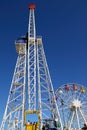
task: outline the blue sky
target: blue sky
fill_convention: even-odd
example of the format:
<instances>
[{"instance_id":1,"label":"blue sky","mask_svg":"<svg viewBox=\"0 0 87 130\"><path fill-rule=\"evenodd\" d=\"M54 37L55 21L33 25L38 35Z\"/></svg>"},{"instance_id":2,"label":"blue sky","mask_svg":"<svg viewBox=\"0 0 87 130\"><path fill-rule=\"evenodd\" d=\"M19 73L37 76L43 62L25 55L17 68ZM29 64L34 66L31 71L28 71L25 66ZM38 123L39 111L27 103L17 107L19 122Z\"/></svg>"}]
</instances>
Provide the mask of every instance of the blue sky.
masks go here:
<instances>
[{"instance_id":1,"label":"blue sky","mask_svg":"<svg viewBox=\"0 0 87 130\"><path fill-rule=\"evenodd\" d=\"M26 34L28 25L28 4L33 3L37 4L36 5L35 16L36 21L36 25L37 35L41 35L43 38L43 42L46 55L49 68L52 80L54 87L55 91L59 86L66 83L73 82L78 83L87 86L87 0L33 0L13 0L15 1L9 0L1 0L0 3L0 122L1 124L1 119L4 111L7 100L8 94L10 87L11 82L17 57L17 54L15 50L15 45L14 43L17 38L21 36Z\"/></svg>"}]
</instances>

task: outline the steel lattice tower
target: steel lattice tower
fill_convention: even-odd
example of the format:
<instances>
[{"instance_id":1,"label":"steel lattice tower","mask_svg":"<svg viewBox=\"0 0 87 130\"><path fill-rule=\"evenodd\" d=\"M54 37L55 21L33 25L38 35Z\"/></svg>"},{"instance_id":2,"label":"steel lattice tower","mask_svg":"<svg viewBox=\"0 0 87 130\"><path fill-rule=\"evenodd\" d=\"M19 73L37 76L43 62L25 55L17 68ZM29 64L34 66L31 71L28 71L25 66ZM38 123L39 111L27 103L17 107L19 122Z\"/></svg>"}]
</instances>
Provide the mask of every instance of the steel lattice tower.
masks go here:
<instances>
[{"instance_id":1,"label":"steel lattice tower","mask_svg":"<svg viewBox=\"0 0 87 130\"><path fill-rule=\"evenodd\" d=\"M39 129L41 130L42 128L43 122L47 120L55 120L61 123L60 117L57 104L55 98L55 96L53 86L51 80L47 63L45 55L42 41L42 37L38 37L36 36L35 19L34 15L35 5L31 4L29 7L30 11L29 18L28 32L27 35L16 40L15 44L16 46L16 50L18 54L17 62L15 68L11 85L5 111L2 122L1 126L1 130L25 130L24 121L24 114L26 111L32 113L36 111L40 112L39 113L39 118L40 122ZM59 129L62 129L62 125L61 128Z\"/></svg>"}]
</instances>

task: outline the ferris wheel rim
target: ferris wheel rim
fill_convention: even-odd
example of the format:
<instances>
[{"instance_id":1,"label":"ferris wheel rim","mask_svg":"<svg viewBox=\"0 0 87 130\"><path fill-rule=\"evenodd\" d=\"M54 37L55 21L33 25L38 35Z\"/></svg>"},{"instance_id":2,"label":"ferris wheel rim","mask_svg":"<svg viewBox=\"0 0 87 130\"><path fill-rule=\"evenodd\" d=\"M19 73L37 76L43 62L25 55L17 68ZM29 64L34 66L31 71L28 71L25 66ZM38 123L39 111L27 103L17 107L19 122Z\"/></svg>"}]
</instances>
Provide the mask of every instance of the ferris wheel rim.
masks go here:
<instances>
[{"instance_id":1,"label":"ferris wheel rim","mask_svg":"<svg viewBox=\"0 0 87 130\"><path fill-rule=\"evenodd\" d=\"M87 115L84 114L83 116L83 109L86 111L84 111L86 114L87 110L84 109L86 108L87 109L86 105L87 107L87 102L86 98L87 96L87 92L86 94L85 96L82 92L81 94L80 90L81 88L79 87L82 87L86 89L86 92L87 90L87 88L81 84L73 83L66 83L68 84L63 84L62 86L58 87L58 88L55 93L56 96L60 96L58 98L60 101L58 101L58 106L60 114L61 117L61 111L65 111L69 114L67 115L71 114L67 111L71 111L71 110L70 105L71 104L71 107L75 107L76 108L72 108L72 111L75 112L75 113L72 118L72 120L71 124L67 127L71 130L72 128L72 123L75 117L75 121L77 119L78 126L75 127L78 127L80 130L82 126L81 125L83 124L80 125L81 120L84 120L85 123L87 123L87 118L86 120L87 116ZM62 99L64 99L65 101L66 97L65 99L63 98L67 96L66 95L64 92L61 97L60 95L62 94L59 95L57 94L59 89L63 90L65 93L66 91L62 89L64 89L64 87L66 85L71 85L69 86L76 85L78 86L78 90L73 92L73 96L72 94L70 98L69 96L67 101L66 102L66 106L63 102L64 107L61 106L61 98ZM78 93L78 92L80 92L79 96ZM68 92L67 90L68 94L69 94L69 90ZM64 122L63 120L63 124L64 126ZM70 91L72 91L72 87L71 90ZM78 97L77 98L77 99L74 98ZM73 98L71 97L74 96ZM63 118L62 116L61 119ZM71 99L71 103L70 102ZM67 124L69 124L68 122Z\"/></svg>"}]
</instances>

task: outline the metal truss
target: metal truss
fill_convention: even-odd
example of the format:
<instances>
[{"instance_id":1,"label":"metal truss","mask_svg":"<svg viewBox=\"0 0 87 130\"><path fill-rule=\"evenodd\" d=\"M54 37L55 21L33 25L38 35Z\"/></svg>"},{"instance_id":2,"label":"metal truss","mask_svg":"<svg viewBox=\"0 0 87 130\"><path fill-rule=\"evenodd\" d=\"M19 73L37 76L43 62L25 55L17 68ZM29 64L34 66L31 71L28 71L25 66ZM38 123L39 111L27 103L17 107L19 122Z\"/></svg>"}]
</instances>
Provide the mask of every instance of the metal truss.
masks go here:
<instances>
[{"instance_id":1,"label":"metal truss","mask_svg":"<svg viewBox=\"0 0 87 130\"><path fill-rule=\"evenodd\" d=\"M36 37L35 22L34 11L34 9L31 9L30 12L29 18L28 33L28 109L31 110L36 110L36 45L35 41Z\"/></svg>"},{"instance_id":2,"label":"metal truss","mask_svg":"<svg viewBox=\"0 0 87 130\"><path fill-rule=\"evenodd\" d=\"M4 115L1 126L1 130L24 130L23 122L24 116L23 118L25 106L25 93L26 77L26 44L16 44L16 50L17 50L19 54L17 60L17 62L15 68L13 77L10 90L9 93L8 99Z\"/></svg>"},{"instance_id":3,"label":"metal truss","mask_svg":"<svg viewBox=\"0 0 87 130\"><path fill-rule=\"evenodd\" d=\"M55 98L56 98L55 96L53 87L49 72L49 71L46 59L43 46L42 42L42 38L37 38L37 60L38 76L38 101L40 113L41 125L41 129L42 128L42 124L43 126L44 122L49 121L54 121L61 122L59 113L57 104Z\"/></svg>"},{"instance_id":4,"label":"metal truss","mask_svg":"<svg viewBox=\"0 0 87 130\"><path fill-rule=\"evenodd\" d=\"M25 129L24 124L24 112L27 110L32 111L30 112L38 110L40 113L40 125L39 130L41 130L44 123L44 122L49 121L54 121L62 123L61 122L58 107L56 102L55 97L53 86L51 80L47 63L45 55L43 46L42 39L41 37L36 37L35 21L34 10L34 5L32 6L30 6L30 11L28 29L28 37L22 38L16 41L16 50L18 53L18 57L12 81L8 99L5 112L1 126L1 130L23 130ZM62 126L60 129L62 130ZM23 41L24 39L24 43Z\"/></svg>"}]
</instances>

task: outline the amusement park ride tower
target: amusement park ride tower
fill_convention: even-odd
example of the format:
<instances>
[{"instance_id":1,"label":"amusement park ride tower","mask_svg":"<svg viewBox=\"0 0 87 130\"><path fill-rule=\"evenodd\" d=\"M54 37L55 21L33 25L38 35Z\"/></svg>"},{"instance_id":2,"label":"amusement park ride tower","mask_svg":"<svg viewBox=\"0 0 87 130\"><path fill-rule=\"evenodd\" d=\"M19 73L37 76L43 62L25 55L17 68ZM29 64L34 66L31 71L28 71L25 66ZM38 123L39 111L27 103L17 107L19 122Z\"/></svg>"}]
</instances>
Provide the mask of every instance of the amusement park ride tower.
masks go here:
<instances>
[{"instance_id":1,"label":"amusement park ride tower","mask_svg":"<svg viewBox=\"0 0 87 130\"><path fill-rule=\"evenodd\" d=\"M22 37L17 39L15 43L17 54L18 52L18 56L14 72L10 90L7 102L6 107L1 125L1 126L0 130L31 130L28 126L27 121L32 119L33 117L34 119L33 115L36 114L38 118L37 125L37 129L41 130L44 124L45 123L50 122L54 122L59 123L60 127L59 129L62 130L62 127L59 112L58 107L56 102L55 97L53 86L51 80L47 63L46 59L42 42L42 38L36 36L35 19L34 14L35 6L36 5L32 4L30 5L29 6L30 12L29 17L28 32L26 36ZM28 119L28 115L32 115L30 116L32 117Z\"/></svg>"}]
</instances>

